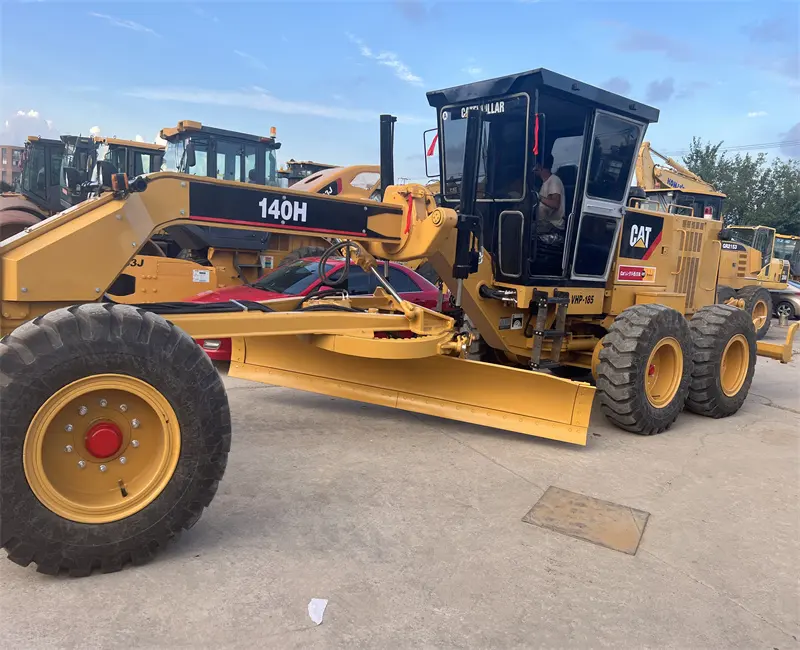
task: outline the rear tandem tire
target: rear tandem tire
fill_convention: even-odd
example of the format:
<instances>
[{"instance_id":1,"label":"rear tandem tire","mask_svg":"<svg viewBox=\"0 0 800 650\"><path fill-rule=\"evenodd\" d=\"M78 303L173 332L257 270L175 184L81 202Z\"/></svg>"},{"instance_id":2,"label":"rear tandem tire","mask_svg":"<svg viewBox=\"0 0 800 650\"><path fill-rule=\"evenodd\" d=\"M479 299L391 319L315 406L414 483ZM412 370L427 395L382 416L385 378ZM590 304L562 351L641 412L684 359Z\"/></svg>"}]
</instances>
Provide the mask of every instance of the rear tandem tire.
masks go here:
<instances>
[{"instance_id":1,"label":"rear tandem tire","mask_svg":"<svg viewBox=\"0 0 800 650\"><path fill-rule=\"evenodd\" d=\"M642 435L658 434L670 427L684 407L692 371L692 343L688 324L684 316L674 309L658 304L641 304L627 308L616 318L603 339L597 367L597 392L601 409L611 422L625 430Z\"/></svg>"},{"instance_id":2,"label":"rear tandem tire","mask_svg":"<svg viewBox=\"0 0 800 650\"><path fill-rule=\"evenodd\" d=\"M754 373L756 358L756 335L749 316L745 311L728 305L711 305L702 308L695 313L689 323L694 345L694 365L686 406L692 412L709 417L718 418L730 416L738 411L747 397Z\"/></svg>"},{"instance_id":3,"label":"rear tandem tire","mask_svg":"<svg viewBox=\"0 0 800 650\"><path fill-rule=\"evenodd\" d=\"M750 285L738 290L736 297L744 300L745 306L745 311L750 315L756 334L756 338L760 340L766 335L770 327L772 314L772 299L768 290L762 286L754 285Z\"/></svg>"},{"instance_id":4,"label":"rear tandem tire","mask_svg":"<svg viewBox=\"0 0 800 650\"><path fill-rule=\"evenodd\" d=\"M143 564L183 531L194 525L212 500L225 470L231 439L230 415L224 385L210 360L188 335L157 315L128 305L88 304L53 311L24 324L0 341L0 398L5 406L0 413L0 542L11 560L23 566L35 562L40 573L88 576L95 568L105 573L118 570L128 563ZM107 428L99 433L114 442L111 449L90 445L90 437L98 426Z\"/></svg>"}]
</instances>

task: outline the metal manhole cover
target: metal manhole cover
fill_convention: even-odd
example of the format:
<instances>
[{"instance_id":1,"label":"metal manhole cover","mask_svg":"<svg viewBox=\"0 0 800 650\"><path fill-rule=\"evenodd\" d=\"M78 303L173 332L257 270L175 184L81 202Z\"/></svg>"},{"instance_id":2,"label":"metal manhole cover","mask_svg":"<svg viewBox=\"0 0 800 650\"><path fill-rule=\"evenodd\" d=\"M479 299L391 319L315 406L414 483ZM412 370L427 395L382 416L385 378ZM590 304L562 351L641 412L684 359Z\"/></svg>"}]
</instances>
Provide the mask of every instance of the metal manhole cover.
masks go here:
<instances>
[{"instance_id":1,"label":"metal manhole cover","mask_svg":"<svg viewBox=\"0 0 800 650\"><path fill-rule=\"evenodd\" d=\"M550 486L529 512L523 517L522 521L555 531L624 553L635 555L649 517L647 512Z\"/></svg>"}]
</instances>

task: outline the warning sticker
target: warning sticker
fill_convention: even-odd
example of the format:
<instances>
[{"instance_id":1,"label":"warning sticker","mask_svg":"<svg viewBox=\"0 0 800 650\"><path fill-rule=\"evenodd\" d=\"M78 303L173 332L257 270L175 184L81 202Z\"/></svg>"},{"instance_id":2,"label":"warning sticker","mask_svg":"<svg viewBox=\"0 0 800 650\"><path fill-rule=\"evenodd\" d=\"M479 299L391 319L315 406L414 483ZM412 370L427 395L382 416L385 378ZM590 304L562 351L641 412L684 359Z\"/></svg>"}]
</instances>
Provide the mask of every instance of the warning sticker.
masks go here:
<instances>
[{"instance_id":1,"label":"warning sticker","mask_svg":"<svg viewBox=\"0 0 800 650\"><path fill-rule=\"evenodd\" d=\"M514 330L523 328L523 324L524 314L520 313L512 314L510 326L510 329Z\"/></svg>"},{"instance_id":2,"label":"warning sticker","mask_svg":"<svg viewBox=\"0 0 800 650\"><path fill-rule=\"evenodd\" d=\"M201 270L195 269L192 276L193 282L198 283L206 283L210 282L210 270Z\"/></svg>"},{"instance_id":3,"label":"warning sticker","mask_svg":"<svg viewBox=\"0 0 800 650\"><path fill-rule=\"evenodd\" d=\"M620 265L617 271L617 281L626 282L633 282L654 283L656 275L656 267Z\"/></svg>"},{"instance_id":4,"label":"warning sticker","mask_svg":"<svg viewBox=\"0 0 800 650\"><path fill-rule=\"evenodd\" d=\"M273 256L261 255L260 257L262 269L274 269L274 260Z\"/></svg>"},{"instance_id":5,"label":"warning sticker","mask_svg":"<svg viewBox=\"0 0 800 650\"><path fill-rule=\"evenodd\" d=\"M511 318L500 318L499 323L499 330L506 330L511 329Z\"/></svg>"}]
</instances>

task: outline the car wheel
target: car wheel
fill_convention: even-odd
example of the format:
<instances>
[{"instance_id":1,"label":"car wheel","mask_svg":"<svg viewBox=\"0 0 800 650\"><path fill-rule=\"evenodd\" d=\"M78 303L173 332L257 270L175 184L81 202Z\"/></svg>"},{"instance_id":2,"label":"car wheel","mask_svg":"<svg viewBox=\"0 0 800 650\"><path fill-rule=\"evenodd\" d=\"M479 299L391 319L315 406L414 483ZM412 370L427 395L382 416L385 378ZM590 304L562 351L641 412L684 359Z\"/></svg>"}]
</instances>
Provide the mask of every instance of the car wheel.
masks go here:
<instances>
[{"instance_id":1,"label":"car wheel","mask_svg":"<svg viewBox=\"0 0 800 650\"><path fill-rule=\"evenodd\" d=\"M778 317L784 316L790 320L794 319L796 316L796 312L794 306L788 301L780 301L775 308L775 312Z\"/></svg>"}]
</instances>

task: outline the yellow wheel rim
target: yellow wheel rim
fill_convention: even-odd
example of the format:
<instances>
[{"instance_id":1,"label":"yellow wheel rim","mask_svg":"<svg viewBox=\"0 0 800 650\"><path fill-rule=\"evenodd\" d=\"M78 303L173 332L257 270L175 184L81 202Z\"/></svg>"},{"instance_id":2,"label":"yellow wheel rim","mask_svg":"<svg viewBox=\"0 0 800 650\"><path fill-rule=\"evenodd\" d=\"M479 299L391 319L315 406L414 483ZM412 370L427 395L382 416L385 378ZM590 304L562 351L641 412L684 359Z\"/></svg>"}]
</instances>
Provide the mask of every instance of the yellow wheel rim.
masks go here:
<instances>
[{"instance_id":1,"label":"yellow wheel rim","mask_svg":"<svg viewBox=\"0 0 800 650\"><path fill-rule=\"evenodd\" d=\"M720 377L721 387L726 396L733 397L739 392L745 380L749 366L750 351L745 335L737 334L729 340L723 352L720 370Z\"/></svg>"},{"instance_id":2,"label":"yellow wheel rim","mask_svg":"<svg viewBox=\"0 0 800 650\"><path fill-rule=\"evenodd\" d=\"M126 375L104 374L80 379L62 388L49 398L36 413L27 431L23 451L24 472L30 488L41 503L56 514L72 521L95 524L113 522L130 516L146 507L161 493L173 475L180 453L180 428L174 411L165 397L148 383Z\"/></svg>"},{"instance_id":3,"label":"yellow wheel rim","mask_svg":"<svg viewBox=\"0 0 800 650\"><path fill-rule=\"evenodd\" d=\"M659 341L651 353L645 369L645 390L647 398L651 405L656 408L662 408L668 405L673 399L680 385L683 371L683 353L679 343L674 337L667 337Z\"/></svg>"},{"instance_id":4,"label":"yellow wheel rim","mask_svg":"<svg viewBox=\"0 0 800 650\"><path fill-rule=\"evenodd\" d=\"M764 325L769 315L769 310L767 304L762 300L760 300L755 303L752 314L753 323L756 331L760 330Z\"/></svg>"}]
</instances>

